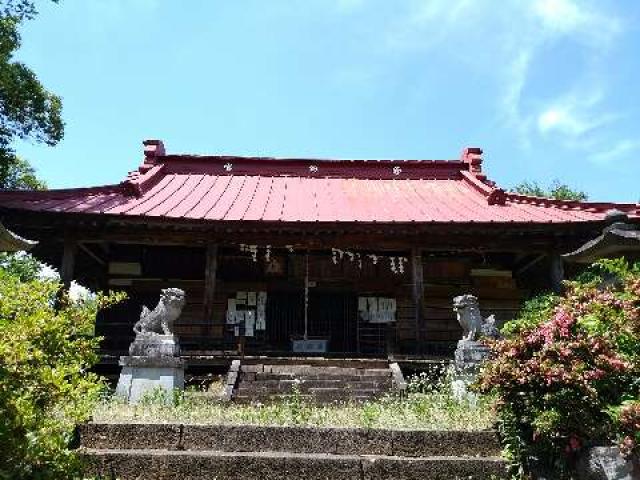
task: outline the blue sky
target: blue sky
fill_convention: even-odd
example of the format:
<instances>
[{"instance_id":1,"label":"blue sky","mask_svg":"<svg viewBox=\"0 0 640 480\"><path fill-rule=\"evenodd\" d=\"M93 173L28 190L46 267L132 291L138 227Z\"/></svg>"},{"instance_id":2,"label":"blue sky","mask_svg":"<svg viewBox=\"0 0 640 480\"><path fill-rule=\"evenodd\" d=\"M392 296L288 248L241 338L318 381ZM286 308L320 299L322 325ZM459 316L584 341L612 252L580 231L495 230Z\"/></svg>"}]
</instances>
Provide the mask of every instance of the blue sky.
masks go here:
<instances>
[{"instance_id":1,"label":"blue sky","mask_svg":"<svg viewBox=\"0 0 640 480\"><path fill-rule=\"evenodd\" d=\"M66 135L56 148L19 143L17 151L36 165L39 173L53 188L117 183L140 163L143 138L162 138L171 153L194 153L345 158L457 158L463 146L481 146L485 151L485 171L505 188L527 179L547 183L556 178L588 192L593 200L639 201L640 197L640 53L640 1L539 0L190 0L64 0L58 5L44 1L39 16L23 28L23 46L17 57L35 70L46 86L63 97Z\"/></svg>"}]
</instances>

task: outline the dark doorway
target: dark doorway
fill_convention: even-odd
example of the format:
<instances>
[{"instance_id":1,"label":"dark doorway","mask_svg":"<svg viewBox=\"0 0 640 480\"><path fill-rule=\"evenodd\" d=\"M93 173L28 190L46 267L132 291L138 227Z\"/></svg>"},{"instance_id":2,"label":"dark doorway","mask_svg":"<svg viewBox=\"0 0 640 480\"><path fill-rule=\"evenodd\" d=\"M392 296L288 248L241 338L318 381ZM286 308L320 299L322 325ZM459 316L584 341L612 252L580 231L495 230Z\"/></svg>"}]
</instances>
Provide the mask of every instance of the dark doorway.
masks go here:
<instances>
[{"instance_id":1,"label":"dark doorway","mask_svg":"<svg viewBox=\"0 0 640 480\"><path fill-rule=\"evenodd\" d=\"M304 334L304 294L296 292L269 292L267 298L266 316L267 318L266 341L268 350L281 351L291 351L291 336L300 335Z\"/></svg>"},{"instance_id":2,"label":"dark doorway","mask_svg":"<svg viewBox=\"0 0 640 480\"><path fill-rule=\"evenodd\" d=\"M311 292L309 300L309 336L329 337L329 351L337 353L357 353L357 299L355 295L347 293L333 293Z\"/></svg>"},{"instance_id":3,"label":"dark doorway","mask_svg":"<svg viewBox=\"0 0 640 480\"><path fill-rule=\"evenodd\" d=\"M316 292L312 290L309 297L308 336L313 337L329 338L328 350L332 353L357 353L357 298L351 293L338 293ZM267 320L266 342L270 350L291 351L291 336L301 337L304 333L304 293L278 292L269 292L267 304Z\"/></svg>"}]
</instances>

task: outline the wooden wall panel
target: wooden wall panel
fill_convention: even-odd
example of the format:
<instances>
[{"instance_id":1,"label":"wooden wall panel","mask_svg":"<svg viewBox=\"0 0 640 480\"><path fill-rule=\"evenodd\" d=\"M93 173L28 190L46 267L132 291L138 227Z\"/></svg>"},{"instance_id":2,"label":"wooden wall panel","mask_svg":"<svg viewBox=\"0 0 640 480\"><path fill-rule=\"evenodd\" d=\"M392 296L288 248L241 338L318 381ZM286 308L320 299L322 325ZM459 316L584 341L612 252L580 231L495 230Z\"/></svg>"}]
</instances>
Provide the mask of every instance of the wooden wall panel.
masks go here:
<instances>
[{"instance_id":1,"label":"wooden wall panel","mask_svg":"<svg viewBox=\"0 0 640 480\"><path fill-rule=\"evenodd\" d=\"M499 325L513 318L517 313L527 292L517 286L513 278L506 276L481 276L473 275L469 263L451 260L432 262L426 261L424 266L425 278L423 337L426 342L433 341L453 342L460 339L462 331L457 321L452 305L452 300L455 296L465 294L472 294L478 297L482 316L495 315Z\"/></svg>"}]
</instances>

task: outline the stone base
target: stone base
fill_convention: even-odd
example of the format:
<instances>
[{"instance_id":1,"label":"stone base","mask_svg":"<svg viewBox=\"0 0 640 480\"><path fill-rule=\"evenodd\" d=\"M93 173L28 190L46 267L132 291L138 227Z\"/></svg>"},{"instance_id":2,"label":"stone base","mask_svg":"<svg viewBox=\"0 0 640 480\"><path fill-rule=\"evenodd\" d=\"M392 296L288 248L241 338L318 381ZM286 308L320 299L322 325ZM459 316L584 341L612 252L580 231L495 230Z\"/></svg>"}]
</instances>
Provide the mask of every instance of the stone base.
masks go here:
<instances>
[{"instance_id":1,"label":"stone base","mask_svg":"<svg viewBox=\"0 0 640 480\"><path fill-rule=\"evenodd\" d=\"M593 447L586 451L581 457L578 463L578 478L582 480L633 480L640 477L640 466L637 458L627 459L623 458L618 448L614 446L612 447Z\"/></svg>"},{"instance_id":2,"label":"stone base","mask_svg":"<svg viewBox=\"0 0 640 480\"><path fill-rule=\"evenodd\" d=\"M167 393L166 398L168 402L172 402L174 389L184 389L184 382L185 362L178 357L164 357L122 356L119 363L122 367L116 390L116 394L131 403L137 403L146 395L154 390L161 389Z\"/></svg>"},{"instance_id":3,"label":"stone base","mask_svg":"<svg viewBox=\"0 0 640 480\"><path fill-rule=\"evenodd\" d=\"M489 357L490 351L489 347L478 341L464 340L460 340L454 353L456 369L464 371L475 370Z\"/></svg>"},{"instance_id":4,"label":"stone base","mask_svg":"<svg viewBox=\"0 0 640 480\"><path fill-rule=\"evenodd\" d=\"M131 344L129 348L129 355L143 357L174 357L180 355L180 348L175 336L171 334L167 335L155 334L138 334L135 339Z\"/></svg>"},{"instance_id":5,"label":"stone base","mask_svg":"<svg viewBox=\"0 0 640 480\"><path fill-rule=\"evenodd\" d=\"M459 402L468 402L474 405L477 401L477 395L469 390L469 386L476 380L480 367L488 358L490 351L488 347L480 342L468 340L460 340L454 354L455 362L455 367L451 381L452 393L454 398Z\"/></svg>"}]
</instances>

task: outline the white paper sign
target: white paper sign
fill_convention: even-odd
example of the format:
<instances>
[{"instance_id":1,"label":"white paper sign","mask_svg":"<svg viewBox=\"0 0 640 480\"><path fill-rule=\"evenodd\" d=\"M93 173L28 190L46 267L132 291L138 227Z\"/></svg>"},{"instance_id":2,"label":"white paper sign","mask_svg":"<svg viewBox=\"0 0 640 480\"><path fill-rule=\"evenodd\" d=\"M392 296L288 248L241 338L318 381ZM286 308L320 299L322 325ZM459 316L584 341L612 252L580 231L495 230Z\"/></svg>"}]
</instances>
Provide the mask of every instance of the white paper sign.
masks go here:
<instances>
[{"instance_id":1,"label":"white paper sign","mask_svg":"<svg viewBox=\"0 0 640 480\"><path fill-rule=\"evenodd\" d=\"M230 298L229 297L228 302L227 310L231 311L235 311L236 309L236 299L234 298Z\"/></svg>"},{"instance_id":2,"label":"white paper sign","mask_svg":"<svg viewBox=\"0 0 640 480\"><path fill-rule=\"evenodd\" d=\"M255 306L256 304L256 292L247 292L247 305L250 306Z\"/></svg>"},{"instance_id":3,"label":"white paper sign","mask_svg":"<svg viewBox=\"0 0 640 480\"><path fill-rule=\"evenodd\" d=\"M253 337L254 335L255 318L255 314L253 310L249 310L245 312L245 336L249 337Z\"/></svg>"},{"instance_id":4,"label":"white paper sign","mask_svg":"<svg viewBox=\"0 0 640 480\"><path fill-rule=\"evenodd\" d=\"M358 297L358 309L360 312L364 312L368 310L367 305L367 297Z\"/></svg>"},{"instance_id":5,"label":"white paper sign","mask_svg":"<svg viewBox=\"0 0 640 480\"><path fill-rule=\"evenodd\" d=\"M263 291L262 291L258 293L257 298L257 305L260 306L265 306L266 304L267 297L267 293Z\"/></svg>"},{"instance_id":6,"label":"white paper sign","mask_svg":"<svg viewBox=\"0 0 640 480\"><path fill-rule=\"evenodd\" d=\"M375 297L369 297L367 298L368 306L368 311L373 313L378 311L378 299Z\"/></svg>"},{"instance_id":7,"label":"white paper sign","mask_svg":"<svg viewBox=\"0 0 640 480\"><path fill-rule=\"evenodd\" d=\"M256 322L256 327L255 325L256 330L266 330L266 317L264 309L258 309L257 313Z\"/></svg>"}]
</instances>

